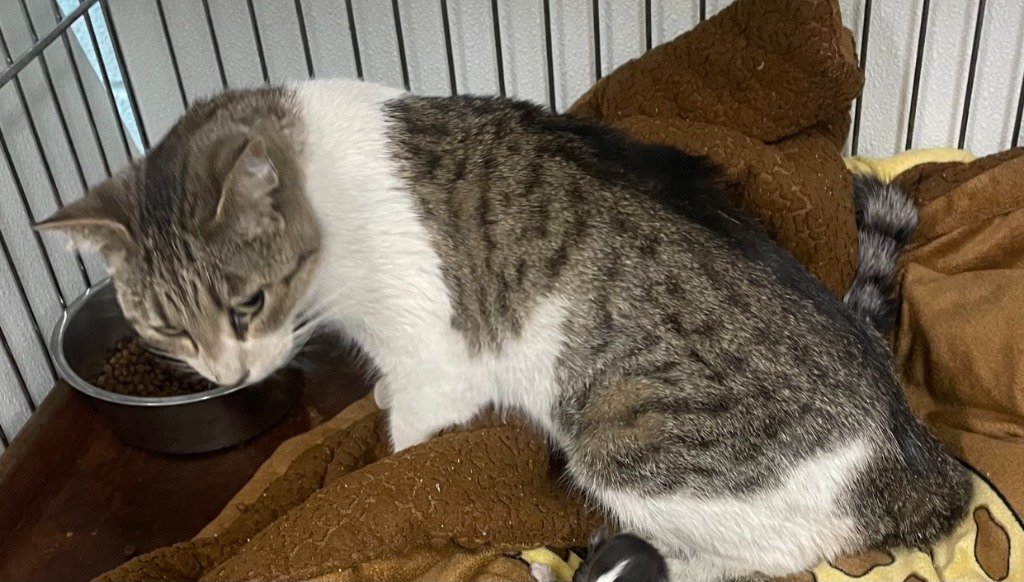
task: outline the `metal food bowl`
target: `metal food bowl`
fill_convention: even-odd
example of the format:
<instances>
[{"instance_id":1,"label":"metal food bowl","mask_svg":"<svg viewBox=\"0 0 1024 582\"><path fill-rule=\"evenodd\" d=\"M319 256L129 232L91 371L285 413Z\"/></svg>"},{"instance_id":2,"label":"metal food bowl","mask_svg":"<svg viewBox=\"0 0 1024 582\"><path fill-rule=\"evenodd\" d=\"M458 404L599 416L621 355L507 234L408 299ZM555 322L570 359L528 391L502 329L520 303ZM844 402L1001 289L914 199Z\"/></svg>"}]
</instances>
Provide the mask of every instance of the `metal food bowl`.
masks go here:
<instances>
[{"instance_id":1,"label":"metal food bowl","mask_svg":"<svg viewBox=\"0 0 1024 582\"><path fill-rule=\"evenodd\" d=\"M131 445L154 452L176 454L209 452L236 445L265 431L281 420L297 401L303 387L303 375L297 370L284 370L262 382L240 388L224 387L193 394L164 397L129 396L107 391L88 382L85 378L93 378L100 372L111 350L119 340L136 335L124 318L117 303L113 283L108 279L93 287L71 304L54 330L50 343L58 374L75 389L88 396L119 438Z\"/></svg>"}]
</instances>

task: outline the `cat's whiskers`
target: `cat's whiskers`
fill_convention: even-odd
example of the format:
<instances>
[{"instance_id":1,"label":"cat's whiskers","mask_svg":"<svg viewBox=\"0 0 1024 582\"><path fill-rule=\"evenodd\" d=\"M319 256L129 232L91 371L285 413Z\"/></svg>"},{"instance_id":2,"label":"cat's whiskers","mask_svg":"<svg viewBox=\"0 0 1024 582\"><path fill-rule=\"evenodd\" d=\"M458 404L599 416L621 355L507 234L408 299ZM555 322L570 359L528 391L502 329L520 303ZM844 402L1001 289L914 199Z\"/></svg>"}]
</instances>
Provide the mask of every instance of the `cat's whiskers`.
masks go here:
<instances>
[{"instance_id":1,"label":"cat's whiskers","mask_svg":"<svg viewBox=\"0 0 1024 582\"><path fill-rule=\"evenodd\" d=\"M305 307L300 311L299 319L312 320L322 320L330 316L337 308L336 301L343 294L340 292L337 292L318 299L315 303Z\"/></svg>"},{"instance_id":2,"label":"cat's whiskers","mask_svg":"<svg viewBox=\"0 0 1024 582\"><path fill-rule=\"evenodd\" d=\"M172 369L178 372L187 374L194 377L202 377L194 368L179 358L168 352L142 340L143 347L159 362L164 366Z\"/></svg>"},{"instance_id":3,"label":"cat's whiskers","mask_svg":"<svg viewBox=\"0 0 1024 582\"><path fill-rule=\"evenodd\" d=\"M324 322L332 319L337 308L335 304L335 300L340 294L326 297L315 304L302 310L297 318L297 322L294 326L291 333L291 338L295 344L304 344L320 325Z\"/></svg>"}]
</instances>

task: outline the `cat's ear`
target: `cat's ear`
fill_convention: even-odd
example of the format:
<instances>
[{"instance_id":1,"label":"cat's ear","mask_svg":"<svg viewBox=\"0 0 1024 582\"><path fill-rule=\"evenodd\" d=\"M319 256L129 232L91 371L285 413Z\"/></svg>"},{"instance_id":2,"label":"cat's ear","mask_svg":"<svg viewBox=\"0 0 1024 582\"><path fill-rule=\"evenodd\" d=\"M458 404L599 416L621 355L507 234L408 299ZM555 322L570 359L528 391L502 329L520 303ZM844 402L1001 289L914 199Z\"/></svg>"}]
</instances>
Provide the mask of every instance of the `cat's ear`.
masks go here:
<instances>
[{"instance_id":1,"label":"cat's ear","mask_svg":"<svg viewBox=\"0 0 1024 582\"><path fill-rule=\"evenodd\" d=\"M272 195L279 185L279 178L277 170L267 151L266 141L260 135L252 135L247 141L225 177L213 221L215 227L228 227L234 232L250 238L264 234L280 227L284 219L275 209Z\"/></svg>"},{"instance_id":2,"label":"cat's ear","mask_svg":"<svg viewBox=\"0 0 1024 582\"><path fill-rule=\"evenodd\" d=\"M65 232L70 238L73 245L81 250L98 251L104 258L111 271L115 270L127 252L134 248L135 241L129 226L128 216L125 207L128 198L123 177L115 176L95 187L80 199L65 206L49 217L32 226L36 231L50 231L55 230Z\"/></svg>"}]
</instances>

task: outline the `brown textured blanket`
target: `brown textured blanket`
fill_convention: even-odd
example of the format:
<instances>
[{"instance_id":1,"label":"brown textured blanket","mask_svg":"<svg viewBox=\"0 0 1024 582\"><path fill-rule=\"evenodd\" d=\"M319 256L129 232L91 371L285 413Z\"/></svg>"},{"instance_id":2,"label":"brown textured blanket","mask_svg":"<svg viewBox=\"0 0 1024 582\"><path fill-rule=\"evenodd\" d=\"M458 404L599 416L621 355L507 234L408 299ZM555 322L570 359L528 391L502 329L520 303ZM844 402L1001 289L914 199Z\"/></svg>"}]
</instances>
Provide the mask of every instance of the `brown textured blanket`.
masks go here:
<instances>
[{"instance_id":1,"label":"brown textured blanket","mask_svg":"<svg viewBox=\"0 0 1024 582\"><path fill-rule=\"evenodd\" d=\"M505 554L540 546L565 549L581 545L600 517L586 508L551 469L544 440L517 421L502 425L489 418L393 456L386 455L379 415L371 399L365 399L322 426L285 444L213 523L192 540L136 558L100 578L104 580L240 580L263 579L372 580L530 580L527 564ZM836 293L844 291L853 273L856 241L849 178L839 152L847 131L849 106L861 83L850 35L841 25L836 0L739 0L696 29L626 65L601 81L573 107L573 112L621 127L641 139L671 143L693 153L707 153L727 166L741 205L761 218L775 237ZM910 252L903 317L896 347L914 407L956 451L984 470L1018 507L1024 503L1022 373L1016 318L1024 252L1024 216L1012 184L1021 184L1019 165L1006 166L1018 153L965 166L916 168L903 177L922 204L922 226ZM947 548L911 557L872 553L841 559L799 579L907 579L957 575L964 579L1005 579L1014 560L1022 562L1019 526L992 490L984 488L972 520ZM952 569L926 568L946 556Z\"/></svg>"},{"instance_id":2,"label":"brown textured blanket","mask_svg":"<svg viewBox=\"0 0 1024 582\"><path fill-rule=\"evenodd\" d=\"M910 169L897 179L916 195L921 214L921 225L905 256L903 315L896 343L897 360L910 403L916 412L951 449L987 475L1019 514L1024 510L1024 300L1024 149L1015 149L966 164L929 164Z\"/></svg>"},{"instance_id":3,"label":"brown textured blanket","mask_svg":"<svg viewBox=\"0 0 1024 582\"><path fill-rule=\"evenodd\" d=\"M760 220L782 245L836 294L844 293L854 273L856 238L850 179L839 153L848 133L850 102L859 92L863 82L850 32L842 26L838 2L826 0L738 0L688 33L654 49L603 78L570 109L572 113L616 126L645 141L671 144L692 154L707 154L724 167L737 186L738 204Z\"/></svg>"}]
</instances>

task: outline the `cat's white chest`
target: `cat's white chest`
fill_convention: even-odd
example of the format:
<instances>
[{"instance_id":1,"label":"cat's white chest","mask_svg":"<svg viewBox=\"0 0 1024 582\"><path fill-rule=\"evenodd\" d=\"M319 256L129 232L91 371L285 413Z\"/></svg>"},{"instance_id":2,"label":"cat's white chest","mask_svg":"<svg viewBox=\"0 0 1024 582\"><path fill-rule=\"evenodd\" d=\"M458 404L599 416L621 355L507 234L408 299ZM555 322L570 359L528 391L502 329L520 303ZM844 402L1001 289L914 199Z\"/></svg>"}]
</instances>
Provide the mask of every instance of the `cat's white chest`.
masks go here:
<instances>
[{"instance_id":1,"label":"cat's white chest","mask_svg":"<svg viewBox=\"0 0 1024 582\"><path fill-rule=\"evenodd\" d=\"M523 410L550 433L553 429L551 413L557 394L557 363L563 342L562 329L566 304L558 297L538 298L517 336L507 338L496 351L471 351L463 335L452 327L453 305L442 272L442 262L388 147L383 103L396 95L384 90L379 95L348 83L304 86L298 94L309 121L305 168L307 194L319 218L323 235L322 266L309 300L327 314L328 320L357 342L381 372L384 389L377 395L389 408L392 442L396 450L422 442L443 428L467 422L488 404ZM346 99L336 99L332 92L344 92ZM359 136L357 149L350 140L353 135Z\"/></svg>"}]
</instances>

